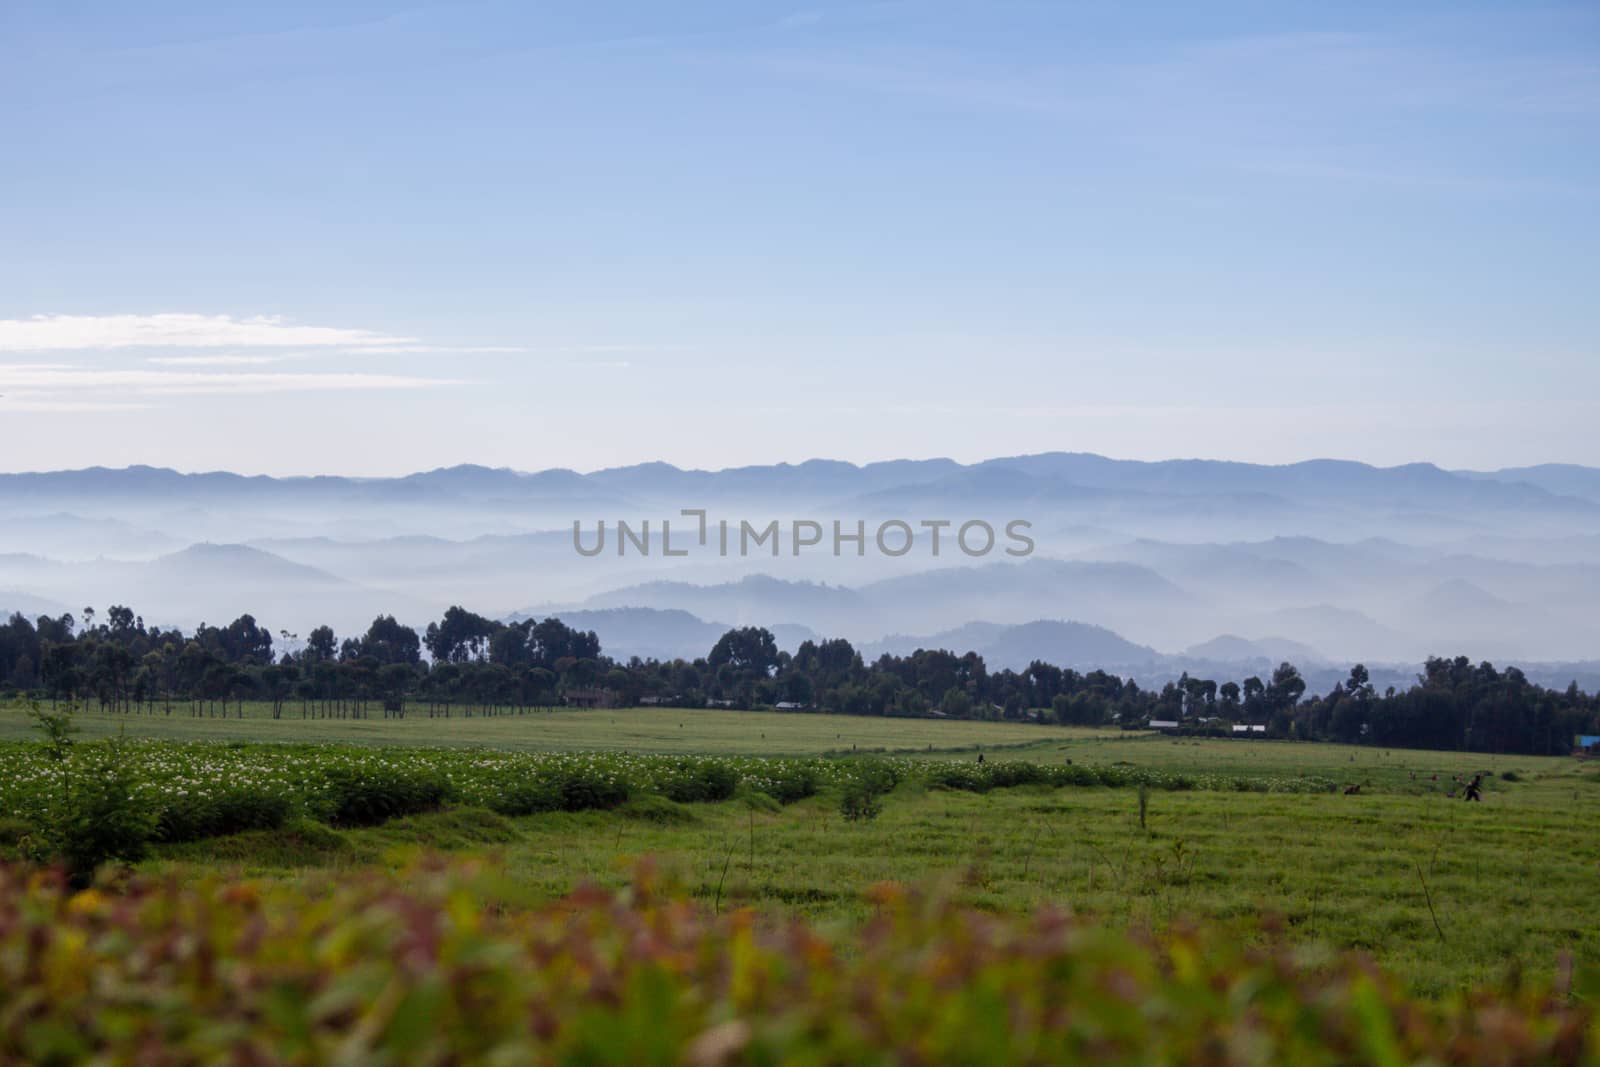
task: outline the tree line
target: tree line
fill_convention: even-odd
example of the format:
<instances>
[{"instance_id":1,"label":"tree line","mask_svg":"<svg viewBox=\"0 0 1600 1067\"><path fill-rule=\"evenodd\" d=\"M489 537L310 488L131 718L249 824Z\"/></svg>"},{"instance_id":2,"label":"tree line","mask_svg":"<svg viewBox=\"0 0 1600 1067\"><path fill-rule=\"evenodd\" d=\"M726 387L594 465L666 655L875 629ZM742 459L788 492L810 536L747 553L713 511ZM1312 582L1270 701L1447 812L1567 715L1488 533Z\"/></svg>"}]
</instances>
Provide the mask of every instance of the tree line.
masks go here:
<instances>
[{"instance_id":1,"label":"tree line","mask_svg":"<svg viewBox=\"0 0 1600 1067\"><path fill-rule=\"evenodd\" d=\"M1134 727L1165 720L1188 732L1229 731L1238 722L1261 725L1269 737L1530 754L1566 753L1579 733L1600 733L1600 696L1537 686L1514 666L1503 670L1465 658L1430 658L1413 686L1376 692L1361 664L1326 694L1309 694L1297 668L1284 662L1268 677L1219 682L1186 676L1155 690L1101 670L1082 672L1035 660L1024 670L990 670L978 654L928 650L866 662L847 639L806 640L793 654L780 650L768 629L744 626L724 633L703 659L617 659L604 655L597 634L569 627L556 618L503 622L454 606L420 632L387 615L376 617L364 633L340 638L326 625L301 635L269 631L247 613L222 628L202 624L192 633L146 625L130 608L116 604L100 615L86 607L80 618L14 615L0 629L0 690L31 693L51 700L94 702L107 711L222 715L250 700L270 703L273 715L334 716L402 715L420 705L430 714L514 711L574 702L741 708L771 707L877 716L972 718Z\"/></svg>"}]
</instances>

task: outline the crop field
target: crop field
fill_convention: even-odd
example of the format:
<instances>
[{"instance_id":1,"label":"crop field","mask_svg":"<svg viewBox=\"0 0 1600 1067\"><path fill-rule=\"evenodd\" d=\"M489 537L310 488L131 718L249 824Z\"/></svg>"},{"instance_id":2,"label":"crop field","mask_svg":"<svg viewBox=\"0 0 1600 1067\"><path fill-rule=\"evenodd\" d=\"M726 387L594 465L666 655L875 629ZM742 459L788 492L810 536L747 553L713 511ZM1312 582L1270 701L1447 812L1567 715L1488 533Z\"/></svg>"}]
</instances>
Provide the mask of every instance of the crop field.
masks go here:
<instances>
[{"instance_id":1,"label":"crop field","mask_svg":"<svg viewBox=\"0 0 1600 1067\"><path fill-rule=\"evenodd\" d=\"M592 751L699 754L810 755L855 751L904 752L1017 745L1075 737L1098 737L1108 731L1017 723L671 708L582 709L560 708L496 714L457 707L449 717L429 717L422 706L411 707L403 718L320 718L302 718L297 706L288 706L280 719L272 718L269 704L246 702L241 716L235 703L226 714L193 716L184 705L170 714L79 712L75 719L85 737L129 736L181 741L320 742L390 746L471 746L530 751ZM25 704L0 704L0 741L34 737Z\"/></svg>"},{"instance_id":2,"label":"crop field","mask_svg":"<svg viewBox=\"0 0 1600 1067\"><path fill-rule=\"evenodd\" d=\"M1600 938L1589 916L1600 863L1591 832L1600 807L1600 782L1591 777L1505 784L1476 805L1424 797L1150 790L1142 829L1138 788L1032 786L975 793L904 782L885 798L877 819L844 820L830 791L785 806L737 800L698 804L628 802L617 809L509 817L469 810L411 816L371 828L247 834L160 848L150 868L189 877L220 868L293 881L312 869L402 868L427 849L493 856L514 882L547 899L587 881L620 889L639 858L652 856L698 899L849 926L871 915L869 887L882 882L936 888L955 903L992 912L1022 914L1053 905L1118 926L1156 927L1192 920L1218 924L1248 935L1263 917L1281 921L1292 940L1367 951L1418 991L1432 995L1502 978L1513 969L1551 976L1564 952L1584 961L1600 961Z\"/></svg>"},{"instance_id":3,"label":"crop field","mask_svg":"<svg viewBox=\"0 0 1600 1067\"><path fill-rule=\"evenodd\" d=\"M1339 1041L1371 1060L1377 1047L1440 1050L1478 1025L1449 1014L1467 989L1499 989L1527 1032L1493 1039L1531 1049L1565 1026L1568 1052L1593 1039L1590 991L1600 992L1600 932L1590 914L1600 868L1600 767L1574 760L1228 739L1208 740L1009 724L654 709L543 712L519 716L340 720L271 719L247 705L244 719L78 714L76 743L52 750L9 708L0 747L0 861L34 858L52 826L71 841L75 806L96 801L147 837L133 868L150 886L213 885L216 899L289 902L340 893L380 900L422 884L472 884L471 908L509 917L596 908L618 924L635 923L641 877L709 924L702 935L720 947L744 935L718 924L735 915L769 948L799 936L840 966L910 967L871 957L889 898L910 909L893 927L951 940L984 915L998 923L980 962L1002 984L1034 974L1012 940L1045 913L1112 940L1098 966L1148 975L1148 996L1172 996L1173 953L1193 936L1234 982L1270 973L1283 1012L1333 1011L1316 1025L1354 1028ZM1226 1003L1214 1021L1277 1047L1298 1032ZM272 957L258 962L276 974L303 965L308 990L335 979L341 963ZM1341 953L1370 955L1387 973L1379 1000L1358 1011L1364 972ZM660 1056L672 1063L717 1019L696 1014ZM491 951L507 980L525 981L550 959L541 949L525 964ZM837 974L799 996L794 1011L823 1013ZM1154 1028L1138 1039L1194 1050L1198 1034ZM680 974L673 981L710 983L674 1011L727 994L719 979ZM141 931L188 906L153 895ZM562 1023L550 1034L581 1043L604 1033ZM302 1042L322 1024L305 1017L278 1038ZM1484 774L1482 802L1460 800L1463 779ZM1034 1019L1035 1062L1055 1024ZM1422 1036L1406 1031L1424 1018L1456 1020ZM1525 1004L1569 1006L1577 1015L1546 1018ZM84 990L81 1010L98 1019L109 1007ZM368 1037L402 1023L390 1006ZM635 1048L585 1062L634 1062ZM360 940L381 935L366 924L338 936ZM960 1049L967 1036L946 1032L940 1049ZM21 927L0 917L0 946ZM24 1048L0 1026L0 1051ZM119 885L99 894L154 892ZM978 1011L957 997L947 1011ZM880 1025L906 1025L890 1011Z\"/></svg>"}]
</instances>

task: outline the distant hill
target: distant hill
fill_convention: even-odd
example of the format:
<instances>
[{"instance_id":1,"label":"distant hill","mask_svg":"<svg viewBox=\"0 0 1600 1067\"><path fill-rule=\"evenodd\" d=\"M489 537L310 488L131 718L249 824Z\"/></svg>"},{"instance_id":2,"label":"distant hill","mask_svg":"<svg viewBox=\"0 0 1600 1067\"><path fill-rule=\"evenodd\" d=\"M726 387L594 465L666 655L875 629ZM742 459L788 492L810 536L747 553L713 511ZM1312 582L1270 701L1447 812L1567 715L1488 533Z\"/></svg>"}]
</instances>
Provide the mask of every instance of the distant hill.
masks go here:
<instances>
[{"instance_id":1,"label":"distant hill","mask_svg":"<svg viewBox=\"0 0 1600 1067\"><path fill-rule=\"evenodd\" d=\"M1180 498L1227 497L1236 503L1336 501L1342 506L1430 509L1526 509L1600 516L1600 469L1555 464L1490 472L1450 472L1424 462L1386 468L1330 459L1275 466L1207 460L1130 461L1079 452L1003 457L965 466L946 459L892 461L863 465L827 460L703 471L652 462L583 474L560 468L528 472L466 464L394 478L307 477L274 478L218 472L189 474L146 466L0 474L0 499L33 503L59 499L115 500L164 498L169 501L338 500L353 503L381 500L397 504L447 500L512 503L555 497L574 504L622 505L643 500L680 502L698 493L710 498L770 498L817 503L869 497L885 502L937 498L1077 504L1116 497Z\"/></svg>"},{"instance_id":2,"label":"distant hill","mask_svg":"<svg viewBox=\"0 0 1600 1067\"><path fill-rule=\"evenodd\" d=\"M0 590L0 622L7 620L14 614L19 612L31 621L42 615L58 616L70 610L62 604L28 594L4 590Z\"/></svg>"},{"instance_id":3,"label":"distant hill","mask_svg":"<svg viewBox=\"0 0 1600 1067\"><path fill-rule=\"evenodd\" d=\"M1593 605L1600 602L1600 469L1565 465L1454 472L1423 463L1386 467L1329 459L1274 466L1187 458L1147 463L1059 451L965 463L938 457L856 465L834 459L698 471L652 462L585 473L557 467L531 472L463 463L392 478L242 476L224 471L190 474L146 466L0 475L0 590L58 605L127 603L146 617L189 624L247 610L274 626L298 631L325 621L348 633L382 611L422 625L456 602L486 614L635 608L685 612L703 626L781 624L868 644L890 634L947 634L980 619L1004 628L1057 619L1103 628L1138 646L1257 661L1307 649L1330 658L1406 663L1456 646L1491 659L1578 659L1592 653ZM661 522L687 532L686 508L707 508L709 520L921 521L924 517L1029 521L1038 550L1028 559L963 557L946 538L943 556L796 554L783 534L778 555L663 557ZM652 553L576 556L572 528L650 520ZM656 645L641 617L637 633L612 624L632 647L687 649L704 631L660 622L668 644ZM1252 635L1250 647L1212 647L1219 634Z\"/></svg>"},{"instance_id":4,"label":"distant hill","mask_svg":"<svg viewBox=\"0 0 1600 1067\"><path fill-rule=\"evenodd\" d=\"M560 611L536 615L512 614L507 621L555 616L576 629L593 631L598 635L604 654L623 661L635 656L645 659L671 660L680 658L689 661L705 657L720 637L734 627L722 622L705 621L686 611L631 607L611 609ZM814 639L816 635L806 627L779 624L766 627L771 631L780 650L792 652L805 640Z\"/></svg>"},{"instance_id":5,"label":"distant hill","mask_svg":"<svg viewBox=\"0 0 1600 1067\"><path fill-rule=\"evenodd\" d=\"M1308 644L1278 637L1250 640L1231 634L1225 634L1186 649L1183 654L1185 658L1223 663L1254 663L1265 662L1271 664L1290 662L1302 668L1327 662L1328 658Z\"/></svg>"},{"instance_id":6,"label":"distant hill","mask_svg":"<svg viewBox=\"0 0 1600 1067\"><path fill-rule=\"evenodd\" d=\"M12 515L0 522L0 552L29 552L45 548L54 559L146 558L181 548L185 542L166 533L142 528L115 518L88 518L68 512Z\"/></svg>"},{"instance_id":7,"label":"distant hill","mask_svg":"<svg viewBox=\"0 0 1600 1067\"><path fill-rule=\"evenodd\" d=\"M735 582L706 585L672 581L660 581L625 587L591 597L578 607L589 608L638 607L679 608L699 617L724 619L735 625L762 625L774 620L792 620L815 628L864 610L864 602L858 591L839 586L785 580L763 575L752 575ZM523 614L539 614L533 608Z\"/></svg>"},{"instance_id":8,"label":"distant hill","mask_svg":"<svg viewBox=\"0 0 1600 1067\"><path fill-rule=\"evenodd\" d=\"M269 627L303 629L322 623L333 624L343 637L366 627L379 612L425 623L437 610L395 593L360 586L328 573L245 545L202 543L149 561L135 562L104 560L53 565L30 576L30 592L39 598L71 605L93 604L102 609L111 604L125 604L151 622L191 629L200 622L220 625L248 612Z\"/></svg>"},{"instance_id":9,"label":"distant hill","mask_svg":"<svg viewBox=\"0 0 1600 1067\"><path fill-rule=\"evenodd\" d=\"M160 557L148 564L149 571L177 581L214 581L224 578L232 582L311 584L343 584L343 580L318 569L289 561L273 554L241 544L222 544L200 543Z\"/></svg>"},{"instance_id":10,"label":"distant hill","mask_svg":"<svg viewBox=\"0 0 1600 1067\"><path fill-rule=\"evenodd\" d=\"M1092 669L1105 665L1127 666L1159 661L1162 655L1150 647L1136 644L1105 628L1085 623L1051 620L1040 620L1009 628L986 646L985 653L996 665L1021 670L1035 660L1082 669Z\"/></svg>"},{"instance_id":11,"label":"distant hill","mask_svg":"<svg viewBox=\"0 0 1600 1067\"><path fill-rule=\"evenodd\" d=\"M1568 464L1543 464L1539 465L1503 469L1490 472L1461 471L1456 473L1469 479L1532 485L1554 494L1585 498L1600 503L1600 469Z\"/></svg>"},{"instance_id":12,"label":"distant hill","mask_svg":"<svg viewBox=\"0 0 1600 1067\"><path fill-rule=\"evenodd\" d=\"M882 580L854 588L752 575L735 582L705 585L668 580L621 587L574 604L522 610L523 615L562 610L625 607L677 608L702 618L725 619L743 626L780 618L820 632L868 642L913 618L947 629L974 618L989 618L1010 625L1067 612L1081 618L1115 620L1153 611L1174 611L1194 605L1187 593L1151 570L1128 564L1032 559L1021 562L940 568Z\"/></svg>"},{"instance_id":13,"label":"distant hill","mask_svg":"<svg viewBox=\"0 0 1600 1067\"><path fill-rule=\"evenodd\" d=\"M907 656L919 649L941 649L962 654L988 647L1011 626L1004 624L985 622L972 622L952 629L929 635L890 634L879 640L864 643L858 649L866 660L874 660L884 654Z\"/></svg>"},{"instance_id":14,"label":"distant hill","mask_svg":"<svg viewBox=\"0 0 1600 1067\"><path fill-rule=\"evenodd\" d=\"M1266 612L1256 617L1252 628L1271 632L1295 634L1297 639L1325 652L1330 660L1346 662L1367 661L1401 661L1420 660L1429 650L1426 642L1379 622L1364 612L1325 603Z\"/></svg>"},{"instance_id":15,"label":"distant hill","mask_svg":"<svg viewBox=\"0 0 1600 1067\"><path fill-rule=\"evenodd\" d=\"M1511 607L1509 603L1466 579L1453 578L1432 587L1418 599L1418 608L1424 612L1448 618L1485 613L1500 613Z\"/></svg>"}]
</instances>

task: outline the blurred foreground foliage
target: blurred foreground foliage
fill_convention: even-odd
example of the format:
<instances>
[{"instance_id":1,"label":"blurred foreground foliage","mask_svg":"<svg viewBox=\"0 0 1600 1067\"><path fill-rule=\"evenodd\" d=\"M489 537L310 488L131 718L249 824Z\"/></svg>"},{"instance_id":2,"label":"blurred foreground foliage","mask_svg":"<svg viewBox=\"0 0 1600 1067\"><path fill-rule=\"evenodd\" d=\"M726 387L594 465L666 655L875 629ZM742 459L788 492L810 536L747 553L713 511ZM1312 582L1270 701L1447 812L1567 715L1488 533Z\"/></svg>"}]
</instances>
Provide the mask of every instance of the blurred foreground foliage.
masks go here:
<instances>
[{"instance_id":1,"label":"blurred foreground foliage","mask_svg":"<svg viewBox=\"0 0 1600 1067\"><path fill-rule=\"evenodd\" d=\"M121 875L74 893L54 871L0 866L0 1063L230 1064L1062 1064L1576 1064L1600 1062L1600 1032L1594 1009L1600 974L1567 972L1554 989L1510 977L1499 987L1441 1001L1415 999L1365 958L1289 947L1266 928L1253 946L1220 931L1177 930L1155 935L1115 931L1053 911L1022 919L980 915L891 884L872 890L876 918L847 936L738 911L719 915L661 883L647 863L620 894L585 889L557 903L538 903L491 868L427 861L404 872L306 879L290 885L214 878L185 884Z\"/></svg>"}]
</instances>

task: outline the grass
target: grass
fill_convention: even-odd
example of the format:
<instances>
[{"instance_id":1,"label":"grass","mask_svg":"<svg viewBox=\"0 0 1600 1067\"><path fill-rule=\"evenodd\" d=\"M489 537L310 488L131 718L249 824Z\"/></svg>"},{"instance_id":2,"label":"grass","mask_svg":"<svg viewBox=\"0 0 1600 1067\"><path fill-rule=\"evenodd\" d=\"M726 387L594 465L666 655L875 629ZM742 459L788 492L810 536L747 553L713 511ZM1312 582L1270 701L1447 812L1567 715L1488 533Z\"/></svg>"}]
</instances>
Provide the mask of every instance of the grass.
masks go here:
<instances>
[{"instance_id":1,"label":"grass","mask_svg":"<svg viewBox=\"0 0 1600 1067\"><path fill-rule=\"evenodd\" d=\"M81 711L74 717L85 739L118 735L178 741L315 742L393 746L460 746L532 751L601 751L668 754L809 755L850 751L907 753L1012 746L1076 737L1097 737L1113 732L1032 724L699 709L656 708L540 710L523 715L463 715L460 708L449 718L429 718L423 706L413 705L404 718L334 719L301 719L297 705L287 706L282 719L271 719L270 705L246 703L242 719L232 704L229 717L192 717L185 706L175 705L172 714L103 714L96 710ZM0 741L36 739L25 705L0 705Z\"/></svg>"},{"instance_id":2,"label":"grass","mask_svg":"<svg viewBox=\"0 0 1600 1067\"><path fill-rule=\"evenodd\" d=\"M1123 765L1170 774L1249 779L1316 777L1363 788L1360 795L1150 790L1142 828L1138 789L1020 787L975 795L905 783L884 799L877 819L846 821L834 791L784 807L756 795L688 806L644 795L615 810L506 817L466 807L407 817L372 828L335 830L302 819L283 829L159 847L145 869L185 881L222 870L297 886L326 872L405 871L426 851L492 860L523 893L554 901L585 881L621 889L647 855L713 909L749 905L764 913L804 917L846 937L873 913L868 888L886 881L933 888L965 906L1003 914L1061 905L1106 924L1163 928L1197 921L1256 937L1262 916L1280 923L1291 940L1368 951L1418 993L1433 996L1520 972L1549 976L1567 952L1581 965L1600 966L1600 930L1591 908L1600 867L1600 769L1563 759L1244 740L1195 740L1032 725L671 709L563 710L521 716L386 720L275 720L248 704L245 719L79 714L85 737L116 733L179 740L328 742L428 746L678 754L795 755L878 750L975 760L974 747L1001 758L1094 766ZM1482 804L1450 799L1460 777L1486 774ZM0 739L26 735L21 709L0 709Z\"/></svg>"},{"instance_id":3,"label":"grass","mask_svg":"<svg viewBox=\"0 0 1600 1067\"><path fill-rule=\"evenodd\" d=\"M1265 777L1322 776L1346 786L1360 785L1363 791L1444 794L1461 789L1454 777L1468 778L1481 772L1496 779L1490 786L1507 784L1498 777L1509 770L1519 777L1560 772L1573 767L1570 757L1521 756L1301 742L1219 739L1182 739L1152 734L1102 730L1078 733L1070 737L1004 752L1004 757L1050 763L1068 760L1093 765L1124 763L1157 771Z\"/></svg>"},{"instance_id":4,"label":"grass","mask_svg":"<svg viewBox=\"0 0 1600 1067\"><path fill-rule=\"evenodd\" d=\"M467 809L410 817L372 829L247 835L162 849L149 869L187 879L214 867L293 882L314 870L404 869L429 849L492 858L523 891L554 900L584 881L621 888L642 856L654 858L706 905L799 915L844 932L870 917L869 886L886 881L935 888L965 906L1008 914L1055 904L1112 924L1161 928L1196 921L1230 927L1249 937L1263 916L1280 920L1291 939L1368 951L1418 993L1432 995L1521 973L1551 975L1564 951L1582 964L1600 962L1600 932L1592 919L1592 890L1600 865L1593 829L1600 807L1600 779L1567 764L1518 783L1497 782L1480 805L1424 795L1369 796L1151 792L1146 830L1139 829L1136 789L1015 789L979 795L902 787L887 798L880 818L846 823L834 797L822 796L781 809L744 800L685 806L657 799L617 811L506 818Z\"/></svg>"}]
</instances>

